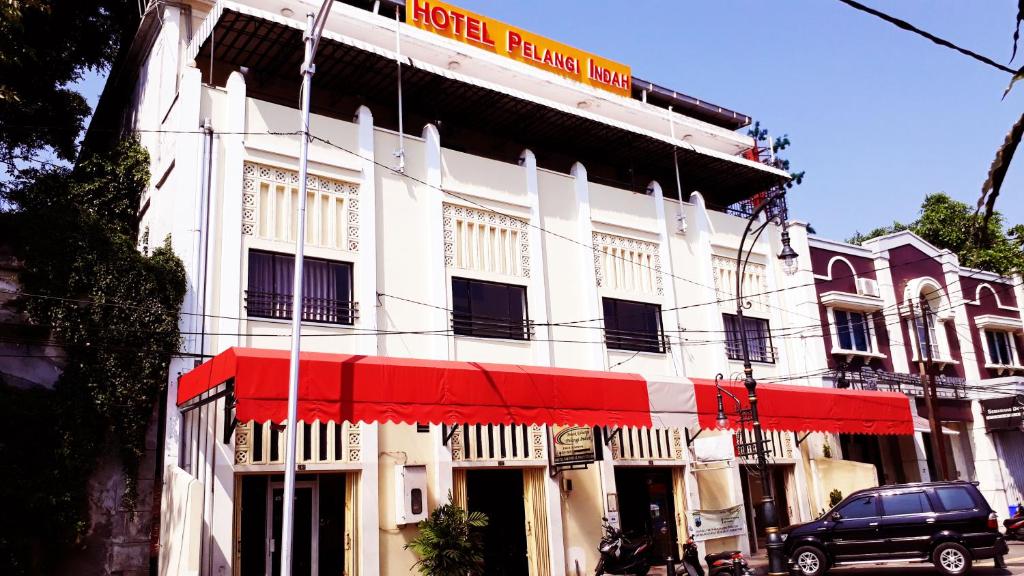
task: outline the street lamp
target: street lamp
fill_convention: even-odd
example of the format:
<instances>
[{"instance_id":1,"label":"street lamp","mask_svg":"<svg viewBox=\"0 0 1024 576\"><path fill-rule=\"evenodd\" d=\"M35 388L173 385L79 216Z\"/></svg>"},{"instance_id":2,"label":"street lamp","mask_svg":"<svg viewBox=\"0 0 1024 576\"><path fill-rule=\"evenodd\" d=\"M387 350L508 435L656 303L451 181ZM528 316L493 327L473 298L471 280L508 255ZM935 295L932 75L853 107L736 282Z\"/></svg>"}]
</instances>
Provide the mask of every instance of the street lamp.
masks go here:
<instances>
[{"instance_id":1,"label":"street lamp","mask_svg":"<svg viewBox=\"0 0 1024 576\"><path fill-rule=\"evenodd\" d=\"M748 332L744 323L743 309L750 305L744 303L742 291L746 267L752 253L753 245L764 231L773 223L783 227L781 237L782 249L778 256L787 275L793 275L797 270L797 252L792 248L785 221L786 217L784 201L785 189L781 188L772 192L749 216L736 256L736 284L735 288L737 329L739 333L743 365L744 385L748 393L749 409L749 420L752 427L758 465L762 478L762 517L767 535L768 571L770 576L784 576L788 573L783 556L783 546L773 494L773 485L771 471L768 467L762 430L757 407L756 384L750 358ZM728 423L723 408L722 392L736 398L718 385L718 411L716 422L721 426ZM745 242L753 229L751 245L744 254ZM759 220L762 213L766 216L763 221ZM741 429L745 419L741 418Z\"/></svg>"}]
</instances>

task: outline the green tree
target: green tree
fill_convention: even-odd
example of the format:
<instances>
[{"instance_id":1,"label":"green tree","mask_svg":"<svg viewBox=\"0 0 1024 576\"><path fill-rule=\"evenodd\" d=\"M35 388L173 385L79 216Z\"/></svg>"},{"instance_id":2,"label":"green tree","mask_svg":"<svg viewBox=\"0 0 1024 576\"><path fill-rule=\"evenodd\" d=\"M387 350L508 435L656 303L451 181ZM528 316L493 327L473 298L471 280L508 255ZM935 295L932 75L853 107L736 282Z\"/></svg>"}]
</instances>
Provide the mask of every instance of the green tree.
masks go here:
<instances>
[{"instance_id":1,"label":"green tree","mask_svg":"<svg viewBox=\"0 0 1024 576\"><path fill-rule=\"evenodd\" d=\"M909 223L894 221L892 225L876 228L864 234L858 232L846 241L856 244L880 236L904 230L910 230L937 247L950 250L958 256L961 265L1002 274L1024 271L1024 224L1018 224L1005 229L1003 215L996 210L987 220L968 204L953 199L943 192L926 196L917 219ZM986 242L979 242L977 231L981 226L985 229Z\"/></svg>"},{"instance_id":2,"label":"green tree","mask_svg":"<svg viewBox=\"0 0 1024 576\"><path fill-rule=\"evenodd\" d=\"M84 97L70 87L87 71L104 69L115 59L121 46L127 44L135 30L139 15L138 2L125 0L0 0L0 159L12 172L16 160L33 160L41 150L51 149L56 157L69 161L74 159L77 139L90 110Z\"/></svg>"},{"instance_id":3,"label":"green tree","mask_svg":"<svg viewBox=\"0 0 1024 576\"><path fill-rule=\"evenodd\" d=\"M66 353L66 365L52 393L12 396L10 410L19 414L32 413L42 403L54 413L27 429L1 429L0 436L19 440L0 446L0 462L15 462L24 481L0 491L5 509L23 510L24 514L0 514L10 521L0 521L0 572L10 574L46 572L43 566L61 555L53 552L75 543L88 530L85 484L101 451L116 450L123 464L127 483L122 503L130 509L134 508L136 470L145 450L145 438L159 394L165 384L169 360L179 349L178 313L186 288L184 268L166 242L148 255L136 249L137 223L135 211L149 182L149 157L136 140L125 140L115 150L81 159L77 167L22 171L4 196L12 211L3 215L9 242L25 266L18 277L24 297L18 299L29 316ZM10 424L0 418L0 428Z\"/></svg>"},{"instance_id":4,"label":"green tree","mask_svg":"<svg viewBox=\"0 0 1024 576\"><path fill-rule=\"evenodd\" d=\"M774 138L770 138L768 130L761 127L759 121L755 121L754 125L748 130L747 134L755 139L759 148L764 149L770 148L775 159L775 166L780 169L790 173L791 179L786 181L783 185L786 189L791 189L793 186L801 184L805 175L805 171L791 172L791 162L779 154L787 149L791 144L788 134L784 134L780 137Z\"/></svg>"},{"instance_id":5,"label":"green tree","mask_svg":"<svg viewBox=\"0 0 1024 576\"><path fill-rule=\"evenodd\" d=\"M488 522L486 515L480 512L467 512L452 502L452 496L449 492L447 503L435 509L428 518L418 524L419 534L404 547L412 550L419 558L415 566L423 576L464 576L481 573L484 565L484 548L482 538L482 529L486 527Z\"/></svg>"}]
</instances>

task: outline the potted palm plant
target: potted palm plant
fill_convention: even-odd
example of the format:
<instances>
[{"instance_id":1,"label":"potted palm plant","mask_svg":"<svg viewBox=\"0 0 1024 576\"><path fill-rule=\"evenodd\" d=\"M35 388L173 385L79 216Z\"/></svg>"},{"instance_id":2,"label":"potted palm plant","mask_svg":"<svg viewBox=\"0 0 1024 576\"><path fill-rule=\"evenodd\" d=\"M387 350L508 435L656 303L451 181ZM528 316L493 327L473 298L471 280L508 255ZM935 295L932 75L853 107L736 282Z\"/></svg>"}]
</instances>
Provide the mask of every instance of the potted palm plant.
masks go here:
<instances>
[{"instance_id":1,"label":"potted palm plant","mask_svg":"<svg viewBox=\"0 0 1024 576\"><path fill-rule=\"evenodd\" d=\"M414 565L423 576L468 576L481 573L484 565L484 548L482 538L482 529L486 527L488 522L487 516L480 512L468 512L452 502L451 493L447 502L435 509L428 518L418 524L419 534L406 545L406 549L410 549L420 558Z\"/></svg>"}]
</instances>

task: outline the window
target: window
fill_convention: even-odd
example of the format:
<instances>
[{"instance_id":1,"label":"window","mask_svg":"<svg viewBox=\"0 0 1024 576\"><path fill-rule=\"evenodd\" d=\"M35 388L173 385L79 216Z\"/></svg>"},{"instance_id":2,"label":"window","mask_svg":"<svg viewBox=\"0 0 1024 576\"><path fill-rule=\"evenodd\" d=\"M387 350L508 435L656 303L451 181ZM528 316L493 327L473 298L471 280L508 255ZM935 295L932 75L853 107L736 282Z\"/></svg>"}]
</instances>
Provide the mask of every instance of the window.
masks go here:
<instances>
[{"instance_id":1,"label":"window","mask_svg":"<svg viewBox=\"0 0 1024 576\"><path fill-rule=\"evenodd\" d=\"M345 262L337 262L304 257L303 268L303 293L302 320L308 321L350 325L354 323L354 304L352 300L352 264ZM247 315L251 317L289 319L292 317L293 293L294 256L290 255L251 250L249 254L248 287L246 294Z\"/></svg>"},{"instance_id":2,"label":"window","mask_svg":"<svg viewBox=\"0 0 1024 576\"><path fill-rule=\"evenodd\" d=\"M969 510L975 508L976 504L971 494L966 488L960 487L947 487L945 488L937 488L935 492L943 507L947 511Z\"/></svg>"},{"instance_id":3,"label":"window","mask_svg":"<svg viewBox=\"0 0 1024 576\"><path fill-rule=\"evenodd\" d=\"M986 330L985 333L988 349L989 360L991 364L1006 365L1014 365L1013 353L1013 349L1011 341L1012 337L1010 333L999 331Z\"/></svg>"},{"instance_id":4,"label":"window","mask_svg":"<svg viewBox=\"0 0 1024 576\"><path fill-rule=\"evenodd\" d=\"M603 310L605 329L605 337L608 348L613 349L661 353L666 349L661 320L661 307L654 304L603 298Z\"/></svg>"},{"instance_id":5,"label":"window","mask_svg":"<svg viewBox=\"0 0 1024 576\"><path fill-rule=\"evenodd\" d=\"M774 363L775 359L774 349L771 344L771 337L768 319L744 317L743 321L750 359L752 361ZM742 342L738 316L730 314L722 314L726 333L726 345L728 358L736 360L742 359Z\"/></svg>"},{"instance_id":6,"label":"window","mask_svg":"<svg viewBox=\"0 0 1024 576\"><path fill-rule=\"evenodd\" d=\"M458 278L452 278L453 324L454 334L459 335L528 340L530 335L527 309L526 288L522 286Z\"/></svg>"},{"instance_id":7,"label":"window","mask_svg":"<svg viewBox=\"0 0 1024 576\"><path fill-rule=\"evenodd\" d=\"M925 351L925 354L929 354L932 359L941 358L939 343L936 330L935 315L930 305L925 304L920 311L920 315L916 316L916 320L917 340L920 344L920 349Z\"/></svg>"},{"instance_id":8,"label":"window","mask_svg":"<svg viewBox=\"0 0 1024 576\"><path fill-rule=\"evenodd\" d=\"M833 312L839 348L843 350L854 350L866 352L871 352L870 316L863 313L836 309Z\"/></svg>"},{"instance_id":9,"label":"window","mask_svg":"<svg viewBox=\"0 0 1024 576\"><path fill-rule=\"evenodd\" d=\"M908 493L886 494L882 495L882 502L885 515L890 516L931 512L931 506L924 492L910 492Z\"/></svg>"},{"instance_id":10,"label":"window","mask_svg":"<svg viewBox=\"0 0 1024 576\"><path fill-rule=\"evenodd\" d=\"M875 496L866 496L852 500L837 511L843 519L852 519L876 517L878 514L876 506Z\"/></svg>"}]
</instances>

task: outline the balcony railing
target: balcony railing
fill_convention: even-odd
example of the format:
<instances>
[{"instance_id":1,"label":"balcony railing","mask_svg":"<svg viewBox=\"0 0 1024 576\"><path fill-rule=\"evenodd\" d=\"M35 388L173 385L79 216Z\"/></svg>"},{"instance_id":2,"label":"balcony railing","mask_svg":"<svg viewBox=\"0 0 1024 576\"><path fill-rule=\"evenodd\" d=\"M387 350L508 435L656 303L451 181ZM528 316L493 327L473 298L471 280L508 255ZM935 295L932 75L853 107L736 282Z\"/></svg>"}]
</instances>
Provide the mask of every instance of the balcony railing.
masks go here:
<instances>
[{"instance_id":1,"label":"balcony railing","mask_svg":"<svg viewBox=\"0 0 1024 576\"><path fill-rule=\"evenodd\" d=\"M609 349L658 353L664 353L668 348L668 343L663 332L654 333L623 330L605 329L605 341Z\"/></svg>"},{"instance_id":2,"label":"balcony railing","mask_svg":"<svg viewBox=\"0 0 1024 576\"><path fill-rule=\"evenodd\" d=\"M759 345L754 342L750 342L748 349L751 362L776 363L779 356L777 347L771 346L763 346ZM726 344L727 357L731 360L742 360L742 343L738 341L727 341Z\"/></svg>"},{"instance_id":3,"label":"balcony railing","mask_svg":"<svg viewBox=\"0 0 1024 576\"><path fill-rule=\"evenodd\" d=\"M924 389L919 375L886 372L865 367L858 370L850 371L837 370L832 372L832 376L835 387L877 391L892 391L914 396L924 397ZM942 375L937 375L935 379L936 393L938 397L960 399L967 397L966 380L962 378Z\"/></svg>"},{"instance_id":4,"label":"balcony railing","mask_svg":"<svg viewBox=\"0 0 1024 576\"><path fill-rule=\"evenodd\" d=\"M460 313L452 313L452 327L455 335L521 340L530 340L533 335L533 324L528 320L518 320L506 318L499 318Z\"/></svg>"},{"instance_id":5,"label":"balcony railing","mask_svg":"<svg viewBox=\"0 0 1024 576\"><path fill-rule=\"evenodd\" d=\"M750 218L758 208L767 202L769 204L765 208L763 213L767 219L773 219L777 217L783 220L787 219L788 211L786 203L785 195L775 194L775 189L757 193L749 198L740 201L726 208L726 213L743 218Z\"/></svg>"},{"instance_id":6,"label":"balcony railing","mask_svg":"<svg viewBox=\"0 0 1024 576\"><path fill-rule=\"evenodd\" d=\"M303 296L302 317L303 321L348 325L352 325L358 317L358 307L356 302L324 298L312 296ZM255 318L292 319L293 296L288 294L260 291L247 291L245 295L245 303L248 316Z\"/></svg>"}]
</instances>

